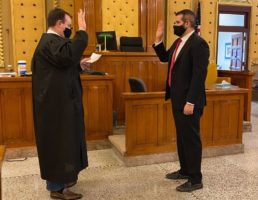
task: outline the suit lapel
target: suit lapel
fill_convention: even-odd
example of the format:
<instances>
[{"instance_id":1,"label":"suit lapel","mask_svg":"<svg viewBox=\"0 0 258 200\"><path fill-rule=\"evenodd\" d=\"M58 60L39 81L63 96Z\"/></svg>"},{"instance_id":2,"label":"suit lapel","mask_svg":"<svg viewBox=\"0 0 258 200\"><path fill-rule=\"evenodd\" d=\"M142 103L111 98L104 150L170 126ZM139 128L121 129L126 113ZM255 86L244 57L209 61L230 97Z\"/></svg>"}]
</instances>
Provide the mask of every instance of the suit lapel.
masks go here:
<instances>
[{"instance_id":1,"label":"suit lapel","mask_svg":"<svg viewBox=\"0 0 258 200\"><path fill-rule=\"evenodd\" d=\"M174 66L175 66L181 57L184 52L191 46L191 42L195 36L195 34L194 32L186 42L181 50L178 55L175 61Z\"/></svg>"},{"instance_id":2,"label":"suit lapel","mask_svg":"<svg viewBox=\"0 0 258 200\"><path fill-rule=\"evenodd\" d=\"M171 48L170 54L169 57L169 67L171 62L171 61L173 53L174 53L176 46L177 43L180 38L178 38L173 44Z\"/></svg>"}]
</instances>

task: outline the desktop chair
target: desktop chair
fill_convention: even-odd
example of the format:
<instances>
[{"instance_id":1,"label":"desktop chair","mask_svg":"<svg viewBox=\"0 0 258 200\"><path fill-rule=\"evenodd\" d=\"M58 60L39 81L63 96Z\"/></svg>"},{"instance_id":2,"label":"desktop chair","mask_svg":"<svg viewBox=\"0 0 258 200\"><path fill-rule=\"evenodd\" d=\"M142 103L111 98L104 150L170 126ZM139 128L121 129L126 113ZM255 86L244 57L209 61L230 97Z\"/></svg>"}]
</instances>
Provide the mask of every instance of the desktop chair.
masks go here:
<instances>
[{"instance_id":1,"label":"desktop chair","mask_svg":"<svg viewBox=\"0 0 258 200\"><path fill-rule=\"evenodd\" d=\"M127 37L123 36L121 37L120 38L120 51L125 52L144 52L143 43L142 38L140 37Z\"/></svg>"},{"instance_id":2,"label":"desktop chair","mask_svg":"<svg viewBox=\"0 0 258 200\"><path fill-rule=\"evenodd\" d=\"M147 92L147 88L143 80L139 78L135 77L130 77L129 79L129 83L131 90L131 92Z\"/></svg>"}]
</instances>

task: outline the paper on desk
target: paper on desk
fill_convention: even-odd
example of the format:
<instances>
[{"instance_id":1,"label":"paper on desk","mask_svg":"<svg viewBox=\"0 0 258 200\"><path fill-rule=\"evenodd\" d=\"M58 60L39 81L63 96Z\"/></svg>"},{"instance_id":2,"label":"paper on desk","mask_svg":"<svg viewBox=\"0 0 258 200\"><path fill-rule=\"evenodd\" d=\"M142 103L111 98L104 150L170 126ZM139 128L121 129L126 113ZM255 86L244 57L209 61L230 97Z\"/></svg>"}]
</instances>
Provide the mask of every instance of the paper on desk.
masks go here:
<instances>
[{"instance_id":1,"label":"paper on desk","mask_svg":"<svg viewBox=\"0 0 258 200\"><path fill-rule=\"evenodd\" d=\"M102 55L94 53L92 53L89 60L85 61L88 63L93 63L100 59L100 58Z\"/></svg>"}]
</instances>

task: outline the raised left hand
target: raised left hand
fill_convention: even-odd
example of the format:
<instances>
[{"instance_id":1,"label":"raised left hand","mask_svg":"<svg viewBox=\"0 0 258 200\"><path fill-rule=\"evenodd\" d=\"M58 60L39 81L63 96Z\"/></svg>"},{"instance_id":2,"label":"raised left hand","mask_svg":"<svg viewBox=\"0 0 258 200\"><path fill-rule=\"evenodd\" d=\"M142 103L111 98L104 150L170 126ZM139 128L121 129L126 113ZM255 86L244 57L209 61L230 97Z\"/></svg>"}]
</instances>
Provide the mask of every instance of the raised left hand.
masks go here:
<instances>
[{"instance_id":1,"label":"raised left hand","mask_svg":"<svg viewBox=\"0 0 258 200\"><path fill-rule=\"evenodd\" d=\"M186 103L184 107L184 109L183 113L186 115L192 115L194 110L194 105L188 104Z\"/></svg>"},{"instance_id":2,"label":"raised left hand","mask_svg":"<svg viewBox=\"0 0 258 200\"><path fill-rule=\"evenodd\" d=\"M78 13L78 24L79 30L87 31L86 30L86 26L87 28L85 17L85 8L82 10L81 8L80 11Z\"/></svg>"}]
</instances>

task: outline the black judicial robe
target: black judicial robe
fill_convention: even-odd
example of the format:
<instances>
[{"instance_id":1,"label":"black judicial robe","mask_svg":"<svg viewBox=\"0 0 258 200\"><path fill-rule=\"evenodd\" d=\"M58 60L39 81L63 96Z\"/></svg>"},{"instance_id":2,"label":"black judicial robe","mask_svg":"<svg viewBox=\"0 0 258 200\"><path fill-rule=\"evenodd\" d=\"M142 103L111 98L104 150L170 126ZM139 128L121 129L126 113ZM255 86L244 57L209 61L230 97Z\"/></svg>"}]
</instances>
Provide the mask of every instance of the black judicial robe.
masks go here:
<instances>
[{"instance_id":1,"label":"black judicial robe","mask_svg":"<svg viewBox=\"0 0 258 200\"><path fill-rule=\"evenodd\" d=\"M58 183L69 183L77 180L77 176L80 171L88 166L88 162L86 149L85 136L84 116L82 100L82 89L80 77L80 60L88 42L88 36L86 32L82 31L78 31L72 40L66 39L54 34L43 34L33 56L32 63L32 82L33 104L34 127L41 175L42 179Z\"/></svg>"}]
</instances>

